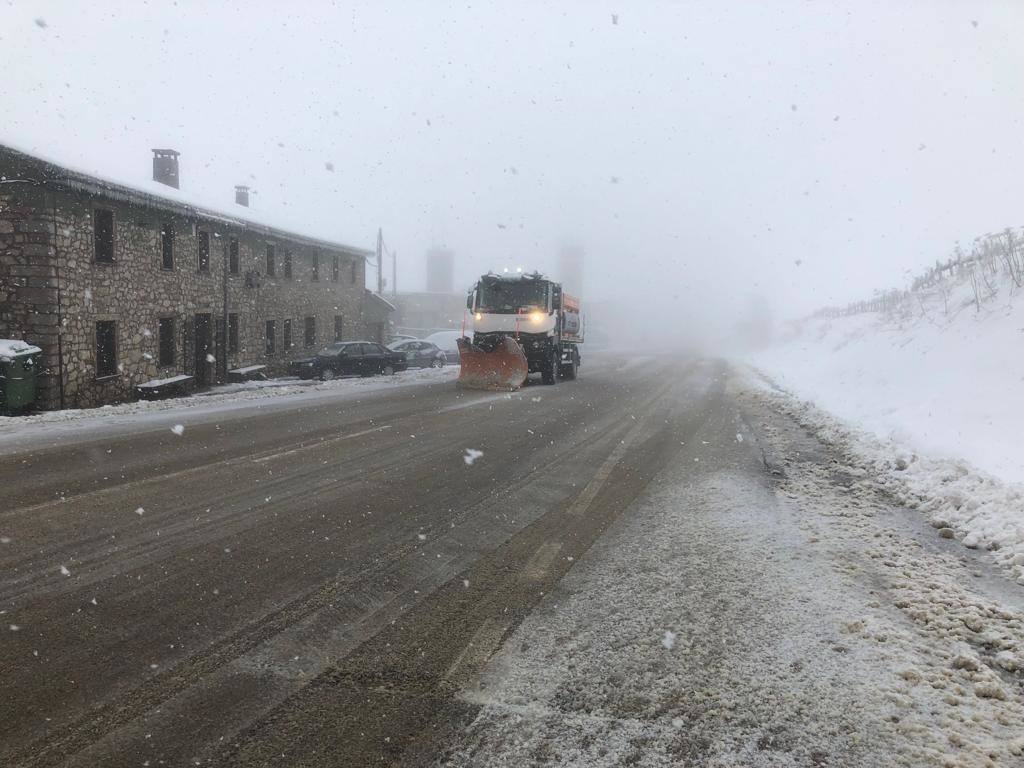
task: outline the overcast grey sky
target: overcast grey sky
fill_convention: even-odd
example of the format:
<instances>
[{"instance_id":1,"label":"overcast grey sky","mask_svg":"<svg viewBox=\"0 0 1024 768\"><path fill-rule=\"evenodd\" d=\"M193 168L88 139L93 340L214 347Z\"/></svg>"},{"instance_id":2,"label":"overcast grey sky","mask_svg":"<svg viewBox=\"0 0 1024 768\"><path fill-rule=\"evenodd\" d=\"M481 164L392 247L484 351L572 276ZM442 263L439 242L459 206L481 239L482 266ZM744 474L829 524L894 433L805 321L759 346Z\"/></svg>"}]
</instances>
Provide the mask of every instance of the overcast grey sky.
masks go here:
<instances>
[{"instance_id":1,"label":"overcast grey sky","mask_svg":"<svg viewBox=\"0 0 1024 768\"><path fill-rule=\"evenodd\" d=\"M257 192L253 206L349 243L372 247L377 225L400 254L399 286L423 287L423 251L436 244L456 250L460 282L502 265L550 268L561 242L580 242L589 254L586 295L642 295L680 322L700 322L709 306L726 315L758 290L787 315L868 295L949 252L954 241L1021 222L1024 96L1024 4L1017 2L640 2L488 3L169 2L17 2L0 5L0 140L131 181L150 177L150 147L168 146L182 151L182 187L231 202L233 185L248 179Z\"/></svg>"}]
</instances>

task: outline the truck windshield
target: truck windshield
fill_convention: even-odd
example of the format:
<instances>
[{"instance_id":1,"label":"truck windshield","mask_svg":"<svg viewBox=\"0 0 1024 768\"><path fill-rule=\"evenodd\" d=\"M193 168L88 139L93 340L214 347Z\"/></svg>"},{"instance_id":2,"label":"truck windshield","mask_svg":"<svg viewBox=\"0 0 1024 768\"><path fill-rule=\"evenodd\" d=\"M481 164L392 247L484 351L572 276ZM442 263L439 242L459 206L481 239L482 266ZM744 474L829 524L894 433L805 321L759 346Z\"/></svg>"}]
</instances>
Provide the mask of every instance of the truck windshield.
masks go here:
<instances>
[{"instance_id":1,"label":"truck windshield","mask_svg":"<svg viewBox=\"0 0 1024 768\"><path fill-rule=\"evenodd\" d=\"M493 313L514 313L522 309L547 308L547 283L531 282L493 281L495 282L481 283L478 287L476 306L477 311Z\"/></svg>"}]
</instances>

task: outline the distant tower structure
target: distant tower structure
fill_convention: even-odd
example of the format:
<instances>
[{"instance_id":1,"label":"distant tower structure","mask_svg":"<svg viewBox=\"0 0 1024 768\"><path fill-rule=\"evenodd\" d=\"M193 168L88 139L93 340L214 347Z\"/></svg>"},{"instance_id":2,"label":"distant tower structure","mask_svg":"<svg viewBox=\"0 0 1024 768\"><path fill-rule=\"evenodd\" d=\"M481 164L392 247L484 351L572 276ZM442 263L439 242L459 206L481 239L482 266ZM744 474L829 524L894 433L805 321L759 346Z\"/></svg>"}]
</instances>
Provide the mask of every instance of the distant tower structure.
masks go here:
<instances>
[{"instance_id":1,"label":"distant tower structure","mask_svg":"<svg viewBox=\"0 0 1024 768\"><path fill-rule=\"evenodd\" d=\"M428 251L426 260L427 272L426 286L429 293L450 294L454 293L454 253L447 249L435 248Z\"/></svg>"},{"instance_id":2,"label":"distant tower structure","mask_svg":"<svg viewBox=\"0 0 1024 768\"><path fill-rule=\"evenodd\" d=\"M558 278L568 292L578 295L583 292L585 250L579 245L564 245L561 250L559 256L559 271Z\"/></svg>"}]
</instances>

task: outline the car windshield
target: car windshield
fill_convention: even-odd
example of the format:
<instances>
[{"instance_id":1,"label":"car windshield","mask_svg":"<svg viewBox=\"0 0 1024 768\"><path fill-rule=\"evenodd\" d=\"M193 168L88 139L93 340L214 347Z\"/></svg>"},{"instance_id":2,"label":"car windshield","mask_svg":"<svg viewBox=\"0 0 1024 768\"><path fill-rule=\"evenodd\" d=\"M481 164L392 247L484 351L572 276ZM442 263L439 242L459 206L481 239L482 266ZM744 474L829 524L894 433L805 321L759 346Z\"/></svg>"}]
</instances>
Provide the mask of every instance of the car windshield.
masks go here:
<instances>
[{"instance_id":1,"label":"car windshield","mask_svg":"<svg viewBox=\"0 0 1024 768\"><path fill-rule=\"evenodd\" d=\"M476 310L481 312L502 313L512 313L526 309L547 308L547 284L531 281L515 281L495 280L481 282L477 288Z\"/></svg>"}]
</instances>

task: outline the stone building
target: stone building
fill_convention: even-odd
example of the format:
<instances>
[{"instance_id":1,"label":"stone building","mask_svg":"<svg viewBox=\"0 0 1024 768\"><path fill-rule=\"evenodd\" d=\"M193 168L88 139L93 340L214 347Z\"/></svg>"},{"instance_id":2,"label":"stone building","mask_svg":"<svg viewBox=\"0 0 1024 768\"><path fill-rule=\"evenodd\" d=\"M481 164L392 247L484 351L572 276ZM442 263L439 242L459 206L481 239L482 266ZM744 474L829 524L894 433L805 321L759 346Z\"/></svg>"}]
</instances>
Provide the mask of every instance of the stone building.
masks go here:
<instances>
[{"instance_id":1,"label":"stone building","mask_svg":"<svg viewBox=\"0 0 1024 768\"><path fill-rule=\"evenodd\" d=\"M382 334L381 306L364 289L366 259L370 251L274 228L248 213L241 188L233 213L198 205L178 190L178 156L171 150L154 150L154 185L131 187L78 172L0 145L0 338L21 338L43 348L40 408L79 408L132 399L136 384L186 374L200 385L226 379L229 370L260 363L281 371L292 358L307 356L328 342Z\"/></svg>"}]
</instances>

